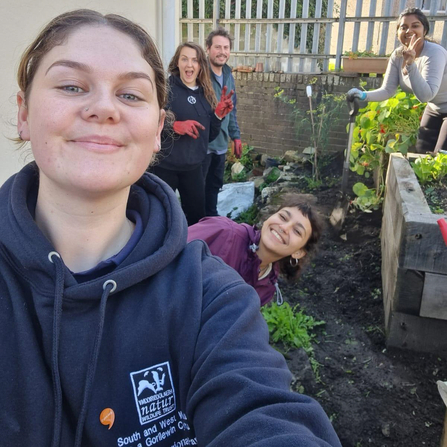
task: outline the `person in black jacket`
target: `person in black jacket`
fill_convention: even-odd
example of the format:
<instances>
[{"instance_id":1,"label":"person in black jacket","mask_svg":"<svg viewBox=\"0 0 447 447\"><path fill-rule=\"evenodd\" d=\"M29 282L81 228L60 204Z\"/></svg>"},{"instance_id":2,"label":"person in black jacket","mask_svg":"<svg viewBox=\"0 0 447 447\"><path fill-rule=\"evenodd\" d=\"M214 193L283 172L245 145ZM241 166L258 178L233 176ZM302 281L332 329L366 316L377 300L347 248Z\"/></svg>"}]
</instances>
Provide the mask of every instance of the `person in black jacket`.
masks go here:
<instances>
[{"instance_id":1,"label":"person in black jacket","mask_svg":"<svg viewBox=\"0 0 447 447\"><path fill-rule=\"evenodd\" d=\"M175 120L171 129L165 125L162 141L162 150L158 164L150 170L171 186L173 190L179 190L183 210L186 216L189 225L193 225L205 216L205 192L202 171L202 164L206 157L209 142L216 138L220 131L222 119L232 110L233 106L231 99L232 91L228 95L226 89L222 94L220 102L218 103L210 81L205 52L199 45L192 42L187 42L179 45L169 65L168 71L171 75L169 79L170 92L167 108L175 115Z\"/></svg>"}]
</instances>

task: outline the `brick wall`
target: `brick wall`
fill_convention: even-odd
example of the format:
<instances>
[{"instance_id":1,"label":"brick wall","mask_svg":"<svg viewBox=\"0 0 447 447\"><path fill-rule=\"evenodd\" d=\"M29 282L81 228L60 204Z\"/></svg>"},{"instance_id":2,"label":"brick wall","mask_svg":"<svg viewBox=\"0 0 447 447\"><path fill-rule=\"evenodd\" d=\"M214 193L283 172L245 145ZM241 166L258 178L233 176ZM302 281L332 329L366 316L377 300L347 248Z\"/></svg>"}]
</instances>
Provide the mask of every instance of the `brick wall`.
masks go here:
<instances>
[{"instance_id":1,"label":"brick wall","mask_svg":"<svg viewBox=\"0 0 447 447\"><path fill-rule=\"evenodd\" d=\"M310 145L310 139L311 129L300 134L296 134L291 106L275 98L275 88L280 87L289 98L297 99L296 105L309 111L309 103L306 93L306 86L313 82L313 106L316 107L315 98L322 93L343 94L353 87L358 87L360 77L349 77L333 74L328 75L302 74L248 73L233 73L236 81L237 101L237 116L239 125L241 129L241 139L243 143L250 144L259 152L274 156L283 154L289 150L301 150ZM347 143L346 126L348 122L348 112L347 107L337 126L330 132L328 149L334 152L345 149ZM380 87L383 79L377 78L361 78L367 82L366 90Z\"/></svg>"}]
</instances>

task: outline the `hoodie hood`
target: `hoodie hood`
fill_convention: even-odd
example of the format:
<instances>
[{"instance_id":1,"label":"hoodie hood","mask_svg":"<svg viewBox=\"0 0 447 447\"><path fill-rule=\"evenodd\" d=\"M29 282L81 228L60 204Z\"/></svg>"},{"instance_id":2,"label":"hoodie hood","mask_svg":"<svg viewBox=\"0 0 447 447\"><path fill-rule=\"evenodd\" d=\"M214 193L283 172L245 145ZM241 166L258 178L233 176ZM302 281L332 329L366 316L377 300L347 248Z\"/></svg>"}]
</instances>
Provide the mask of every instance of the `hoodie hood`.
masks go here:
<instances>
[{"instance_id":1,"label":"hoodie hood","mask_svg":"<svg viewBox=\"0 0 447 447\"><path fill-rule=\"evenodd\" d=\"M102 277L79 284L68 269L64 268L64 299L81 300L99 299L103 291L103 282L108 279L114 280L117 285L116 292L121 291L155 274L167 266L183 249L186 243L187 227L186 220L175 195L167 185L155 176L146 173L131 188L127 208L135 210L141 215L144 231L139 241L132 251L114 271ZM0 189L0 225L4 230L0 235L0 247L16 270L28 281L45 294L52 294L54 290L54 279L55 272L53 264L49 262L48 255L55 250L51 243L38 228L33 218L37 199L38 181L38 169L34 162L24 167L20 172L10 178Z\"/></svg>"}]
</instances>

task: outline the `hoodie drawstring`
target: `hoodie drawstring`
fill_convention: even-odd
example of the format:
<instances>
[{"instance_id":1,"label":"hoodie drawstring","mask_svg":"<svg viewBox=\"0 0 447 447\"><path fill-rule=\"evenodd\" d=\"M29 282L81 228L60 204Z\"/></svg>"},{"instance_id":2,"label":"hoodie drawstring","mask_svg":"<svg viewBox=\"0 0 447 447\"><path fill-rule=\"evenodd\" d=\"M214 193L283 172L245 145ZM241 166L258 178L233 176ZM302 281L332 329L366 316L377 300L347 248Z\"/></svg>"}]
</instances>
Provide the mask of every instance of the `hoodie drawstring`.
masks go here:
<instances>
[{"instance_id":1,"label":"hoodie drawstring","mask_svg":"<svg viewBox=\"0 0 447 447\"><path fill-rule=\"evenodd\" d=\"M281 291L277 282L275 282L276 296L277 305L280 306L284 303L283 297Z\"/></svg>"},{"instance_id":2,"label":"hoodie drawstring","mask_svg":"<svg viewBox=\"0 0 447 447\"><path fill-rule=\"evenodd\" d=\"M60 439L62 422L62 390L60 378L58 357L59 355L59 346L62 309L64 282L63 264L59 254L53 251L49 253L48 258L55 266L56 270L55 293L54 303L53 324L52 351L52 363L53 389L55 409L54 418L54 426L52 447L59 447L60 443Z\"/></svg>"},{"instance_id":3,"label":"hoodie drawstring","mask_svg":"<svg viewBox=\"0 0 447 447\"><path fill-rule=\"evenodd\" d=\"M52 365L53 387L55 406L53 439L52 447L59 447L62 428L62 389L59 368L59 346L61 326L64 283L64 273L62 260L58 253L53 251L49 253L48 258L55 266L56 270L55 293L53 323L52 352ZM90 360L88 367L81 410L76 428L75 447L81 447L82 436L88 407L90 399L103 333L106 306L109 295L115 291L117 287L116 281L108 280L103 283L103 291L100 302L98 327Z\"/></svg>"},{"instance_id":4,"label":"hoodie drawstring","mask_svg":"<svg viewBox=\"0 0 447 447\"><path fill-rule=\"evenodd\" d=\"M84 391L84 396L80 414L77 425L76 432L74 447L80 447L81 445L82 437L88 406L90 399L95 373L99 356L99 352L102 340L106 306L109 295L115 291L117 286L116 282L112 280L106 280L103 285L103 293L101 297L99 314L98 329L96 335L93 349L90 362L88 366L87 376Z\"/></svg>"}]
</instances>

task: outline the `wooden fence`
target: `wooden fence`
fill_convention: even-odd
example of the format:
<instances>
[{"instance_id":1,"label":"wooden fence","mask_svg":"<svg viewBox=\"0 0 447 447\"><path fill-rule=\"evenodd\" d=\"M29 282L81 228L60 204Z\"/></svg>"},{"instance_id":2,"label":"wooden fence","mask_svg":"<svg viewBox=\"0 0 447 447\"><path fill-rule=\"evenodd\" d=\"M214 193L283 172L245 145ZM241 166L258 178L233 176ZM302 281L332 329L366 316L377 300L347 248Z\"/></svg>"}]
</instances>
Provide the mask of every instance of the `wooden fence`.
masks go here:
<instances>
[{"instance_id":1,"label":"wooden fence","mask_svg":"<svg viewBox=\"0 0 447 447\"><path fill-rule=\"evenodd\" d=\"M264 71L305 72L326 72L330 68L337 69L341 68L341 57L345 51L358 51L371 50L380 55L389 54L399 44L395 38L396 19L400 11L407 7L420 7L428 17L435 39L445 47L447 45L446 6L447 0L182 0L182 16L179 20L181 41L195 41L205 47L205 40L208 33L218 25L226 27L235 37L230 65L248 64L253 66L258 62L264 62Z\"/></svg>"}]
</instances>

